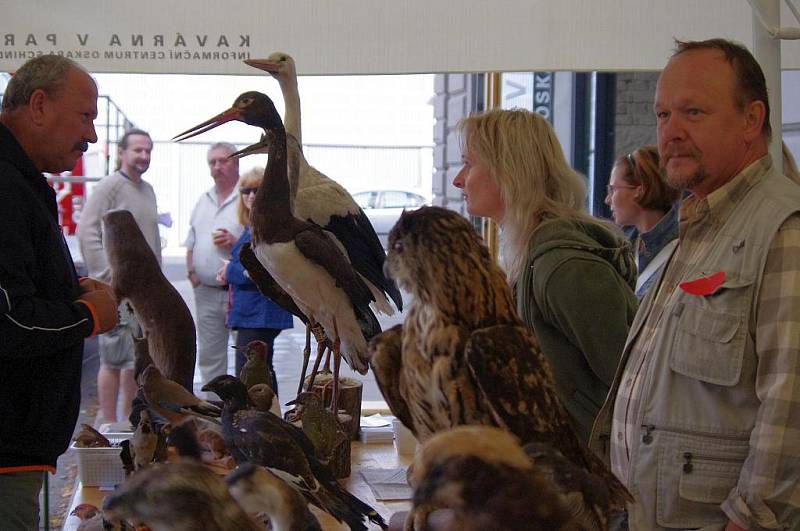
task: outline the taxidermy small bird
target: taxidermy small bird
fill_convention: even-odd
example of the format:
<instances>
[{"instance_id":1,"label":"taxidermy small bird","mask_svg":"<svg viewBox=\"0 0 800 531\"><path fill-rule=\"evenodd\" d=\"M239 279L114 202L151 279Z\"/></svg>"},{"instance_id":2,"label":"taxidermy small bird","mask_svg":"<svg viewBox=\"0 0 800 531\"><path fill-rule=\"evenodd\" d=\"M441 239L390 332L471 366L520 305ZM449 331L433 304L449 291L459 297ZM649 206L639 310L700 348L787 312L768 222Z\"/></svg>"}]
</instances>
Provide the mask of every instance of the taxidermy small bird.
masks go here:
<instances>
[{"instance_id":1,"label":"taxidermy small bird","mask_svg":"<svg viewBox=\"0 0 800 531\"><path fill-rule=\"evenodd\" d=\"M146 525L152 531L195 531L201 529L205 531L256 531L261 529L252 518L247 515L231 496L223 478L195 459L183 459L177 462L155 464L131 476L113 493L104 499L103 508L106 518L113 521L125 519Z\"/></svg>"},{"instance_id":2,"label":"taxidermy small bird","mask_svg":"<svg viewBox=\"0 0 800 531\"><path fill-rule=\"evenodd\" d=\"M314 531L321 530L320 523L310 510L304 497L295 489L272 473L262 467L249 463L244 463L226 477L230 492L233 497L248 514L266 515L269 519L271 531Z\"/></svg>"},{"instance_id":3,"label":"taxidermy small bird","mask_svg":"<svg viewBox=\"0 0 800 531\"><path fill-rule=\"evenodd\" d=\"M296 399L286 405L300 405L300 418L302 422L302 430L311 441L315 449L316 457L325 464L329 462L335 449L347 439L347 435L342 428L333 412L323 407L321 400L318 396L310 392L305 392L298 395Z\"/></svg>"},{"instance_id":4,"label":"taxidermy small bird","mask_svg":"<svg viewBox=\"0 0 800 531\"><path fill-rule=\"evenodd\" d=\"M251 386L248 390L248 396L254 408L260 411L270 412L280 417L281 413L280 403L271 386L265 383L259 383Z\"/></svg>"},{"instance_id":5,"label":"taxidermy small bird","mask_svg":"<svg viewBox=\"0 0 800 531\"><path fill-rule=\"evenodd\" d=\"M113 524L104 518L103 512L97 507L88 503L81 503L74 508L70 515L78 517L81 521L77 528L77 531L134 531L134 527L124 522L120 522Z\"/></svg>"},{"instance_id":6,"label":"taxidermy small bird","mask_svg":"<svg viewBox=\"0 0 800 531\"><path fill-rule=\"evenodd\" d=\"M177 423L191 416L195 416L219 423L217 419L221 412L220 408L208 402L197 397L175 382L164 377L155 365L149 365L142 373L140 377L140 384L143 389L145 399L149 407L172 423Z\"/></svg>"},{"instance_id":7,"label":"taxidermy small bird","mask_svg":"<svg viewBox=\"0 0 800 531\"><path fill-rule=\"evenodd\" d=\"M240 372L239 377L248 389L254 385L261 383L271 385L271 380L267 363L267 352L268 346L264 341L258 340L252 340L242 350L246 360Z\"/></svg>"},{"instance_id":8,"label":"taxidermy small bird","mask_svg":"<svg viewBox=\"0 0 800 531\"><path fill-rule=\"evenodd\" d=\"M129 448L136 471L152 463L155 457L159 439L150 418L150 411L145 407L140 413L139 418L139 422L134 432Z\"/></svg>"},{"instance_id":9,"label":"taxidermy small bird","mask_svg":"<svg viewBox=\"0 0 800 531\"><path fill-rule=\"evenodd\" d=\"M112 447L112 445L109 439L88 424L82 423L79 433L75 436L74 443L76 447L83 448Z\"/></svg>"}]
</instances>

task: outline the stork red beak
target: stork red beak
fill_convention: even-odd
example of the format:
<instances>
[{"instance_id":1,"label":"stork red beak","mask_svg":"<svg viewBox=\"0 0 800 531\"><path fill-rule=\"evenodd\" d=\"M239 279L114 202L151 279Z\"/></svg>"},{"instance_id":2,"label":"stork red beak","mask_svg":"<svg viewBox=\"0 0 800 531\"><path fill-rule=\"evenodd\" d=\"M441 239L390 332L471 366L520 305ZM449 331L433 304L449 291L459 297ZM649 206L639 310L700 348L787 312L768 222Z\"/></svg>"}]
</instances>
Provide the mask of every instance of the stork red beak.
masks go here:
<instances>
[{"instance_id":1,"label":"stork red beak","mask_svg":"<svg viewBox=\"0 0 800 531\"><path fill-rule=\"evenodd\" d=\"M271 61L267 59L248 59L243 61L247 65L270 73L275 74L279 72L279 62Z\"/></svg>"},{"instance_id":2,"label":"stork red beak","mask_svg":"<svg viewBox=\"0 0 800 531\"><path fill-rule=\"evenodd\" d=\"M270 141L266 137L262 135L261 140L258 142L233 153L227 158L232 159L237 159L245 157L250 155L262 153L269 153Z\"/></svg>"},{"instance_id":3,"label":"stork red beak","mask_svg":"<svg viewBox=\"0 0 800 531\"><path fill-rule=\"evenodd\" d=\"M189 129L179 134L172 138L173 141L182 141L213 129L227 122L235 120L241 120L242 118L240 111L232 107L208 120Z\"/></svg>"}]
</instances>

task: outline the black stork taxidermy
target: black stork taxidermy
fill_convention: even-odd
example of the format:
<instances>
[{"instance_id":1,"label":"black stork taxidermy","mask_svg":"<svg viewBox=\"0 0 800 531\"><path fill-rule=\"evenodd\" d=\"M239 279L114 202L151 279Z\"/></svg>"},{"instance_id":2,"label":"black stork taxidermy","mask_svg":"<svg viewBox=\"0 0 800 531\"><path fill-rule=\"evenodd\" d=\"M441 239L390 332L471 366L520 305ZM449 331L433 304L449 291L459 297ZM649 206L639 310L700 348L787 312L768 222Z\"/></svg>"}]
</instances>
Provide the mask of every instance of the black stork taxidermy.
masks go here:
<instances>
[{"instance_id":1,"label":"black stork taxidermy","mask_svg":"<svg viewBox=\"0 0 800 531\"><path fill-rule=\"evenodd\" d=\"M333 234L342 243L356 270L366 281L376 300L375 309L388 315L395 313L388 303L387 297L393 301L398 310L402 311L403 301L396 283L384 273L385 252L371 222L347 190L337 182L319 171L308 163L302 153L301 109L295 64L291 56L283 52L275 52L266 59L245 60L246 64L268 72L279 81L285 104L284 122L287 135L290 159L297 158L298 174L297 189L293 205L295 214L298 218L315 223ZM245 154L252 152L259 144L244 150Z\"/></svg>"},{"instance_id":2,"label":"black stork taxidermy","mask_svg":"<svg viewBox=\"0 0 800 531\"><path fill-rule=\"evenodd\" d=\"M251 211L252 249L258 260L275 280L291 297L312 326L317 323L321 324L332 344L334 367L332 410L337 411L340 359L343 355L351 368L364 375L367 370L367 342L380 332L380 326L369 305L376 299L341 248L316 224L300 219L292 214L291 189L288 172L286 131L272 100L263 93L252 91L239 95L231 108L174 138L183 140L214 128L229 121L236 120L262 128L270 153L263 183L259 188Z\"/></svg>"}]
</instances>

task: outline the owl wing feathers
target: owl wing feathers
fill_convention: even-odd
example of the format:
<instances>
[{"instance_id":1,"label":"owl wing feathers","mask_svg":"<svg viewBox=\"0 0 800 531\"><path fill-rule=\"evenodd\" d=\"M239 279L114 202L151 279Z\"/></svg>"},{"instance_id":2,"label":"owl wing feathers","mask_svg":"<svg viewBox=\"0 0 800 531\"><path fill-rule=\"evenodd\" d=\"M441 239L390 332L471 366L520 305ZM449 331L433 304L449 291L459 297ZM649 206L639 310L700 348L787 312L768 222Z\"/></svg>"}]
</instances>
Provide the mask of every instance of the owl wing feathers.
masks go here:
<instances>
[{"instance_id":1,"label":"owl wing feathers","mask_svg":"<svg viewBox=\"0 0 800 531\"><path fill-rule=\"evenodd\" d=\"M608 486L612 507L619 508L632 501L631 495L600 459L581 443L571 424L567 413L557 396L550 370L534 336L522 326L498 325L473 331L465 350L466 362L474 380L498 424L516 435L523 443L544 442L554 445L570 462L597 475L605 481Z\"/></svg>"},{"instance_id":2,"label":"owl wing feathers","mask_svg":"<svg viewBox=\"0 0 800 531\"><path fill-rule=\"evenodd\" d=\"M370 342L369 347L370 366L372 370L379 388L391 411L400 421L416 435L414 421L404 397L401 395L399 382L402 372L402 325L396 325L377 336Z\"/></svg>"},{"instance_id":3,"label":"owl wing feathers","mask_svg":"<svg viewBox=\"0 0 800 531\"><path fill-rule=\"evenodd\" d=\"M467 366L478 388L497 423L517 436L524 442L538 441L557 442L565 454L578 464L587 465L584 452L580 447L566 411L558 400L549 367L535 339L523 326L507 325L498 325L473 331L464 351ZM562 448L566 443L576 448Z\"/></svg>"}]
</instances>

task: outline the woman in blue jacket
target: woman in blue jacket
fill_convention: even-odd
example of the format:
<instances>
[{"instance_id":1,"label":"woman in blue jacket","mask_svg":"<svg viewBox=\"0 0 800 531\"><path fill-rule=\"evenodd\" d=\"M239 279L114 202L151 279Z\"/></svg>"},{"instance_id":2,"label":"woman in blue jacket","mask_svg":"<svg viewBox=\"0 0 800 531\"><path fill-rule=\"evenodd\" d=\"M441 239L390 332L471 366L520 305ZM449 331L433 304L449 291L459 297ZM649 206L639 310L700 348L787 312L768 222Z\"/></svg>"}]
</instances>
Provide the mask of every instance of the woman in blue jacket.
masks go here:
<instances>
[{"instance_id":1,"label":"woman in blue jacket","mask_svg":"<svg viewBox=\"0 0 800 531\"><path fill-rule=\"evenodd\" d=\"M240 176L238 213L239 223L246 228L233 248L231 261L220 272L220 281L229 285L229 309L227 321L228 327L237 331L236 338L236 374L238 375L246 360L241 350L252 340L263 340L267 345L267 360L273 391L278 395L278 385L273 363L273 348L274 340L283 329L292 328L294 319L291 314L261 294L244 269L239 259L239 252L243 244L251 241L249 214L258 188L263 180L264 168L256 168Z\"/></svg>"}]
</instances>

